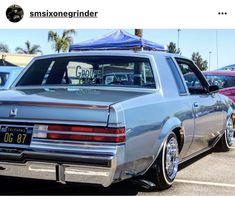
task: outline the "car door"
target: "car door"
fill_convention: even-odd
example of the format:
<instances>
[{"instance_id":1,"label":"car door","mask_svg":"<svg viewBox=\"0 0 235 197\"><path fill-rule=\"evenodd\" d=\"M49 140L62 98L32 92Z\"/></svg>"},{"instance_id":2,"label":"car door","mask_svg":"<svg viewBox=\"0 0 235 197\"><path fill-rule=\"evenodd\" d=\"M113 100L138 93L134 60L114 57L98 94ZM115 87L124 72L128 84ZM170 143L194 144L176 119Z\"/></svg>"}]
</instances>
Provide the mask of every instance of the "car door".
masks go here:
<instances>
[{"instance_id":1,"label":"car door","mask_svg":"<svg viewBox=\"0 0 235 197\"><path fill-rule=\"evenodd\" d=\"M189 148L187 152L186 156L197 152L209 146L218 134L218 132L222 130L223 127L222 114L219 103L219 97L217 93L209 93L208 90L209 86L206 80L199 70L192 61L186 59L180 58L175 58L178 65L181 71L188 89L190 99L192 108L192 112L194 117L194 131L192 143Z\"/></svg>"}]
</instances>

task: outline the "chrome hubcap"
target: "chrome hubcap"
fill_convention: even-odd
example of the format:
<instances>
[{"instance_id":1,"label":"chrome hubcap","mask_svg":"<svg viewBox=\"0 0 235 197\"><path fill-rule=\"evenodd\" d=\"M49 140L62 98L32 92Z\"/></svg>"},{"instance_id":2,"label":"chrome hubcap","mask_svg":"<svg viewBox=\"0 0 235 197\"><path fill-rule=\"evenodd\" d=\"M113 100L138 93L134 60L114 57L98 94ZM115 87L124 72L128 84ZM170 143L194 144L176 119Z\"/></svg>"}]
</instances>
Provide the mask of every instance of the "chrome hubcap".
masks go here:
<instances>
[{"instance_id":1,"label":"chrome hubcap","mask_svg":"<svg viewBox=\"0 0 235 197\"><path fill-rule=\"evenodd\" d=\"M173 136L168 142L166 146L166 154L165 167L166 173L169 179L173 180L176 176L178 169L179 160L178 159L178 145L177 141Z\"/></svg>"},{"instance_id":2,"label":"chrome hubcap","mask_svg":"<svg viewBox=\"0 0 235 197\"><path fill-rule=\"evenodd\" d=\"M233 129L233 122L231 118L229 118L227 122L226 129L226 139L229 146L231 146L233 143L234 132Z\"/></svg>"}]
</instances>

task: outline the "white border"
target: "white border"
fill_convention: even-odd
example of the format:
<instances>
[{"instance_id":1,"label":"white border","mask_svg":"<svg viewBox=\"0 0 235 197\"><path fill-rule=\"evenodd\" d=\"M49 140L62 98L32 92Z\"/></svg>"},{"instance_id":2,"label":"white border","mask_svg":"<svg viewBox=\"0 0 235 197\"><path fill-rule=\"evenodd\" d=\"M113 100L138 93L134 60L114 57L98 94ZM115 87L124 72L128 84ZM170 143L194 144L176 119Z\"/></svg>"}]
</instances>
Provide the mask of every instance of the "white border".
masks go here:
<instances>
[{"instance_id":1,"label":"white border","mask_svg":"<svg viewBox=\"0 0 235 197\"><path fill-rule=\"evenodd\" d=\"M157 29L164 28L202 28L206 29L221 28L235 28L235 8L233 0L175 0L148 0L144 1L124 0L85 0L68 0L64 1L54 0L35 0L31 1L27 0L1 0L0 13L0 28L5 28L9 29L14 28L40 28L77 28L75 29L83 28L104 28L108 29L123 28L153 28ZM30 11L43 11L47 9L51 11L74 11L79 10L84 11L88 10L98 11L98 18L92 19L67 19L41 19L29 18ZM24 19L18 23L10 23L5 16L6 8L13 4L19 4L24 10ZM226 12L228 15L219 15L218 12Z\"/></svg>"}]
</instances>

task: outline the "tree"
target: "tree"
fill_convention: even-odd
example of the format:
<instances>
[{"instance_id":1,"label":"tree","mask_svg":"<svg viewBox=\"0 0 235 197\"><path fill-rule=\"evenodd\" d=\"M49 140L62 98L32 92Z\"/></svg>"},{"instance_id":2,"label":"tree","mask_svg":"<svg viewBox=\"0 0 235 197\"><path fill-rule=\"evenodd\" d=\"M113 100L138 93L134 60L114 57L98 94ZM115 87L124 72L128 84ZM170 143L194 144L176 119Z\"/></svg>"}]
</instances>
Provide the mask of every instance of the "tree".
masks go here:
<instances>
[{"instance_id":1,"label":"tree","mask_svg":"<svg viewBox=\"0 0 235 197\"><path fill-rule=\"evenodd\" d=\"M40 45L30 45L32 44L28 41L25 42L26 48L24 49L20 47L18 47L14 50L18 53L23 54L33 54L42 53L42 51L40 49Z\"/></svg>"},{"instance_id":2,"label":"tree","mask_svg":"<svg viewBox=\"0 0 235 197\"><path fill-rule=\"evenodd\" d=\"M194 62L198 67L201 71L207 70L208 66L207 67L208 63L207 60L203 60L200 54L198 53L200 52L196 52L195 54L195 51L192 55L192 59Z\"/></svg>"},{"instance_id":3,"label":"tree","mask_svg":"<svg viewBox=\"0 0 235 197\"><path fill-rule=\"evenodd\" d=\"M9 52L9 49L7 45L0 43L0 52L4 52L7 53Z\"/></svg>"},{"instance_id":4,"label":"tree","mask_svg":"<svg viewBox=\"0 0 235 197\"><path fill-rule=\"evenodd\" d=\"M54 43L52 44L52 48L58 53L62 51L63 52L64 52L68 51L70 44L74 43L73 42L73 39L72 34L76 35L76 31L73 29L66 29L68 30L64 30L62 36L60 36L57 32L51 31L48 32L48 42L52 41L50 42Z\"/></svg>"},{"instance_id":5,"label":"tree","mask_svg":"<svg viewBox=\"0 0 235 197\"><path fill-rule=\"evenodd\" d=\"M179 49L177 49L176 44L177 43L172 42L171 41L167 47L168 47L168 52L171 53L180 54L181 53Z\"/></svg>"}]
</instances>

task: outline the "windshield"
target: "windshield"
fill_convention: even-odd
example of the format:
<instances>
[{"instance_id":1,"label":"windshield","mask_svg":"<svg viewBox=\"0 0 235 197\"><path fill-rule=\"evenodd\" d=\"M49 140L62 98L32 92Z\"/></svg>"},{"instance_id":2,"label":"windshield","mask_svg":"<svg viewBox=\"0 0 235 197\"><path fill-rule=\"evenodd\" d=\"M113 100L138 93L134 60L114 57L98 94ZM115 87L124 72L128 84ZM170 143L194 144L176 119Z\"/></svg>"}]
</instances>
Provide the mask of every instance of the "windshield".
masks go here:
<instances>
[{"instance_id":1,"label":"windshield","mask_svg":"<svg viewBox=\"0 0 235 197\"><path fill-rule=\"evenodd\" d=\"M33 63L19 81L16 86L32 86L55 85L82 86L115 86L155 88L155 82L151 68L150 64L149 59L145 58L128 57L118 56L80 56L78 57L61 57L44 59L40 59L33 62Z\"/></svg>"}]
</instances>

